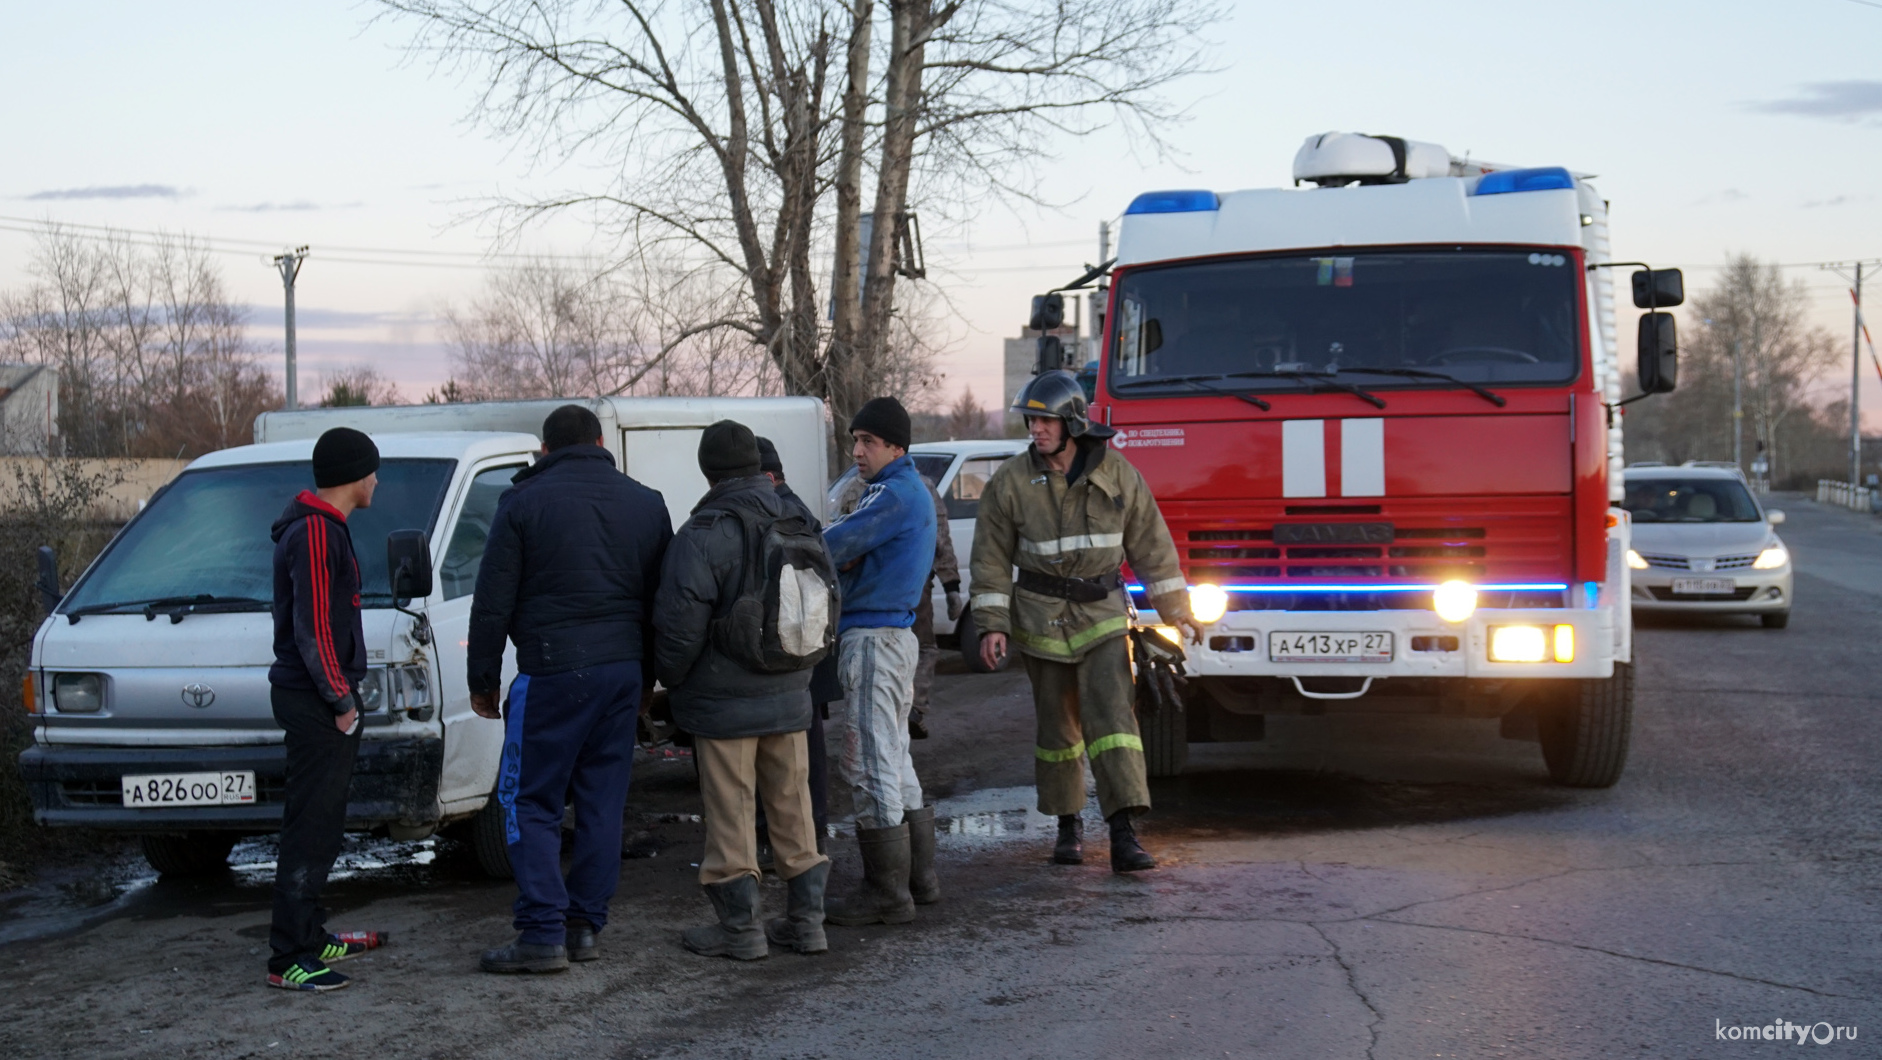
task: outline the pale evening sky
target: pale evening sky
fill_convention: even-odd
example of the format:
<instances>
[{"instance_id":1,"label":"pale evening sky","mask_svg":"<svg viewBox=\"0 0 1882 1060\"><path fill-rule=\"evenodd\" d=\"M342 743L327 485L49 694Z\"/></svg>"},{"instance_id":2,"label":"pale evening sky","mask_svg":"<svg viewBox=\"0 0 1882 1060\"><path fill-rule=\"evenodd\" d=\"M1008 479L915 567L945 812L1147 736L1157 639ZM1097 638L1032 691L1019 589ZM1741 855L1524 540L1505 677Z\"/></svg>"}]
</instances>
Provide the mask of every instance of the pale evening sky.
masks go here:
<instances>
[{"instance_id":1,"label":"pale evening sky","mask_svg":"<svg viewBox=\"0 0 1882 1060\"><path fill-rule=\"evenodd\" d=\"M1063 208L1012 213L998 208L927 231L931 273L955 308L945 365L947 393L969 385L986 402L1000 390L1000 338L1017 332L1030 293L1068 281L1097 254L1096 229L1140 191L1162 187L1240 188L1283 185L1302 137L1331 129L1392 133L1513 165L1561 165L1592 174L1611 204L1615 255L1688 267L1688 290L1701 289L1729 251L1787 263L1882 257L1882 69L1882 3L1869 0L1590 0L1577 4L1355 0L1331 6L1242 1L1210 34L1218 72L1179 82L1172 94L1192 115L1168 136L1181 154L1161 161L1110 132L1050 145L1044 193ZM483 275L472 259L411 256L412 265L348 264L342 246L481 253L490 233L460 219L471 204L498 193L578 183L582 173L544 169L465 120L476 87L403 59L404 23L368 24L375 8L346 0L303 0L297 4L80 2L48 4L8 0L0 35L1 216L163 230L257 244L220 257L235 298L250 305L256 341L279 351L281 289L263 246L313 245L300 285L302 392L314 391L320 369L372 362L416 397L449 373L434 322L439 305L473 295ZM1841 280L1816 268L1791 270L1810 285L1817 317L1847 342L1850 307ZM0 288L23 284L33 237L0 220ZM578 226L558 223L524 241L529 251L577 254L592 250ZM1871 427L1882 426L1882 388L1869 368L1864 401Z\"/></svg>"}]
</instances>

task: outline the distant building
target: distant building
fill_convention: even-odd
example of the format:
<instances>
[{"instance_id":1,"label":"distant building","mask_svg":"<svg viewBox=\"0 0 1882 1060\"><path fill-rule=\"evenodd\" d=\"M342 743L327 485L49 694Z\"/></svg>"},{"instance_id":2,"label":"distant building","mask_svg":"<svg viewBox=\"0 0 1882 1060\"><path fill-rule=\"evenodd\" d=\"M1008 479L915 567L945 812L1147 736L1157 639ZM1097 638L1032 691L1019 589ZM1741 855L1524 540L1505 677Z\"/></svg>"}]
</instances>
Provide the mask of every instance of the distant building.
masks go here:
<instances>
[{"instance_id":1,"label":"distant building","mask_svg":"<svg viewBox=\"0 0 1882 1060\"><path fill-rule=\"evenodd\" d=\"M0 364L0 455L39 455L53 453L55 449L59 408L58 375L56 369L41 365L19 364Z\"/></svg>"}]
</instances>

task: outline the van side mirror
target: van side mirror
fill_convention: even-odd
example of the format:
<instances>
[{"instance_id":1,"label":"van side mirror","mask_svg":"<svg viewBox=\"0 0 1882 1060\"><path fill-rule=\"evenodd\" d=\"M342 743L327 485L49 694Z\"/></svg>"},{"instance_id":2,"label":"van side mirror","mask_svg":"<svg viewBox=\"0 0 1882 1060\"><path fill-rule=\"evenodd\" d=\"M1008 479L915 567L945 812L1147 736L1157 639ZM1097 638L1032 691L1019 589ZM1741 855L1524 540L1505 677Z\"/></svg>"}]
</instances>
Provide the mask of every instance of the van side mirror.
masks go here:
<instances>
[{"instance_id":1,"label":"van side mirror","mask_svg":"<svg viewBox=\"0 0 1882 1060\"><path fill-rule=\"evenodd\" d=\"M50 616L62 599L63 594L60 588L60 581L55 551L49 546L42 545L37 548L37 572L36 587L40 595L42 607L46 615Z\"/></svg>"},{"instance_id":2,"label":"van side mirror","mask_svg":"<svg viewBox=\"0 0 1882 1060\"><path fill-rule=\"evenodd\" d=\"M425 531L414 529L390 531L387 538L387 565L390 593L397 606L401 607L411 599L429 597L433 590L433 565Z\"/></svg>"},{"instance_id":3,"label":"van side mirror","mask_svg":"<svg viewBox=\"0 0 1882 1060\"><path fill-rule=\"evenodd\" d=\"M1679 269L1655 269L1638 271L1632 274L1632 291L1635 307L1643 309L1673 308L1683 304L1683 275Z\"/></svg>"},{"instance_id":4,"label":"van side mirror","mask_svg":"<svg viewBox=\"0 0 1882 1060\"><path fill-rule=\"evenodd\" d=\"M1640 316L1637 337L1637 372L1639 383L1644 394L1668 393L1675 389L1677 376L1677 337L1675 320L1671 314L1651 312Z\"/></svg>"}]
</instances>

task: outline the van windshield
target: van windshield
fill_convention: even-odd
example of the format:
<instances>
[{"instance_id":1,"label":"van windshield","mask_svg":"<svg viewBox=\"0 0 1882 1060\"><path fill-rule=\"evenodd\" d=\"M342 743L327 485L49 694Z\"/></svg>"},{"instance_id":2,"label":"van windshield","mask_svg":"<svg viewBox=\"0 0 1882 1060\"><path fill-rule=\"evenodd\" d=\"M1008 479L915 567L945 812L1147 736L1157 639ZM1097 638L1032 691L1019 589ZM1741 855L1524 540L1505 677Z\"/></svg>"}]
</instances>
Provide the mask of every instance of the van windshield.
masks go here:
<instances>
[{"instance_id":1,"label":"van windshield","mask_svg":"<svg viewBox=\"0 0 1882 1060\"><path fill-rule=\"evenodd\" d=\"M1319 389L1325 376L1364 388L1445 387L1461 381L1482 386L1568 382L1579 367L1578 270L1568 255L1524 250L1421 250L1239 259L1134 269L1120 276L1107 385L1116 396L1128 398L1216 389L1240 393Z\"/></svg>"},{"instance_id":2,"label":"van windshield","mask_svg":"<svg viewBox=\"0 0 1882 1060\"><path fill-rule=\"evenodd\" d=\"M185 472L159 494L119 535L66 599L59 612L139 607L152 602L165 606L199 601L218 610L268 610L272 594L272 525L295 495L312 484L311 461L219 467ZM407 459L382 461L373 507L354 511L347 521L361 572L363 606L389 607L385 540L393 529L432 529L456 461Z\"/></svg>"}]
</instances>

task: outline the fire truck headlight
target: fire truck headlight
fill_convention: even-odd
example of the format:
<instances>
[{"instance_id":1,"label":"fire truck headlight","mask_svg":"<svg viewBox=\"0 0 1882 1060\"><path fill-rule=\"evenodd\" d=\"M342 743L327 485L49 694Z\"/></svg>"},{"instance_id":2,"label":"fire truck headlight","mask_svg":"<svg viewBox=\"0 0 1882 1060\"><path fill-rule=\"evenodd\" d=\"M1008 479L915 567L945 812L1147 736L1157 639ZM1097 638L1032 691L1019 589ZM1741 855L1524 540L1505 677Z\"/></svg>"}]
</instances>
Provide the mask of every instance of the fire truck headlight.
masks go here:
<instances>
[{"instance_id":1,"label":"fire truck headlight","mask_svg":"<svg viewBox=\"0 0 1882 1060\"><path fill-rule=\"evenodd\" d=\"M1192 616L1198 622L1207 625L1222 619L1228 608L1228 594L1221 588L1212 584L1199 584L1189 588L1189 599Z\"/></svg>"},{"instance_id":2,"label":"fire truck headlight","mask_svg":"<svg viewBox=\"0 0 1882 1060\"><path fill-rule=\"evenodd\" d=\"M1628 549L1626 553L1626 562L1629 567L1636 570L1641 570L1648 569L1649 563L1636 551L1632 549Z\"/></svg>"},{"instance_id":3,"label":"fire truck headlight","mask_svg":"<svg viewBox=\"0 0 1882 1060\"><path fill-rule=\"evenodd\" d=\"M1441 584L1434 592L1433 600L1436 613L1446 622L1461 623L1468 620L1474 612L1477 602L1475 589L1466 582L1454 580Z\"/></svg>"},{"instance_id":4,"label":"fire truck headlight","mask_svg":"<svg viewBox=\"0 0 1882 1060\"><path fill-rule=\"evenodd\" d=\"M1491 661L1502 662L1529 663L1542 662L1547 656L1548 640L1543 629L1536 626L1497 626L1490 629L1489 657Z\"/></svg>"}]
</instances>

